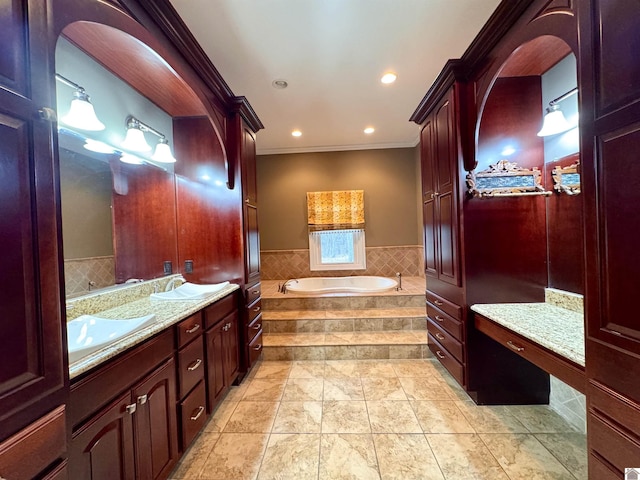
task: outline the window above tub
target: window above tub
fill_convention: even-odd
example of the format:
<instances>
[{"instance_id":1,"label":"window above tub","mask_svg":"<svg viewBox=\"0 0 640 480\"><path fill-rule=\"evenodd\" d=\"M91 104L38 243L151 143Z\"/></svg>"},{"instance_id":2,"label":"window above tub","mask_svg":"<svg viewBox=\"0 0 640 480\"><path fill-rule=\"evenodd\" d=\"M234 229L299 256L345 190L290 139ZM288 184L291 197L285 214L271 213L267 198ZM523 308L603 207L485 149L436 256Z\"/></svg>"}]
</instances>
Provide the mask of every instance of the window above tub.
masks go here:
<instances>
[{"instance_id":1,"label":"window above tub","mask_svg":"<svg viewBox=\"0 0 640 480\"><path fill-rule=\"evenodd\" d=\"M315 231L309 232L310 268L311 271L333 270L360 270L366 268L365 236L364 229L345 229L343 230L331 230Z\"/></svg>"}]
</instances>

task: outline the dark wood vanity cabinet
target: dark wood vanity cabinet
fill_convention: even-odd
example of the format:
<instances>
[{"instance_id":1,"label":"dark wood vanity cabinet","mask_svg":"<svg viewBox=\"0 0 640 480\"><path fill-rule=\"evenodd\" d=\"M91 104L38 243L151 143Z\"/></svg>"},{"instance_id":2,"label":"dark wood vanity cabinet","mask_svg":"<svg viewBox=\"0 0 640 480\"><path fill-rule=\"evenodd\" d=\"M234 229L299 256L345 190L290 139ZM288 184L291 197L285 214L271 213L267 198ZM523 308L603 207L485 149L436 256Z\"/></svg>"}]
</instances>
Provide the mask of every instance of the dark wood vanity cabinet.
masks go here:
<instances>
[{"instance_id":1,"label":"dark wood vanity cabinet","mask_svg":"<svg viewBox=\"0 0 640 480\"><path fill-rule=\"evenodd\" d=\"M640 465L640 324L637 313L637 277L640 266L638 253L640 189L640 167L636 153L640 147L640 67L636 53L640 27L640 9L637 4L623 1L599 2L580 0L578 4L581 36L580 71L582 189L585 203L586 234L586 294L585 298L588 395L589 468L591 477L596 472L604 472L611 477L622 478L625 469Z\"/></svg>"}]
</instances>

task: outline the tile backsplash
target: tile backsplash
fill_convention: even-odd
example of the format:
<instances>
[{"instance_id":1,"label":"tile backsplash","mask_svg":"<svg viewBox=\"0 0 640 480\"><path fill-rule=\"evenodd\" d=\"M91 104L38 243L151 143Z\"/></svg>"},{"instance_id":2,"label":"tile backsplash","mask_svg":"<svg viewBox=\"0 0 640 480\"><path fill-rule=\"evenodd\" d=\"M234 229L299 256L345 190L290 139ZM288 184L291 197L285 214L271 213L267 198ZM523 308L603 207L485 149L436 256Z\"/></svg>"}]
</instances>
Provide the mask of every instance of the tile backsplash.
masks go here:
<instances>
[{"instance_id":1,"label":"tile backsplash","mask_svg":"<svg viewBox=\"0 0 640 480\"><path fill-rule=\"evenodd\" d=\"M88 293L92 290L104 288L115 284L115 262L113 256L102 256L98 257L90 257L77 259L65 260L64 265L65 289L67 296L75 296Z\"/></svg>"},{"instance_id":2,"label":"tile backsplash","mask_svg":"<svg viewBox=\"0 0 640 480\"><path fill-rule=\"evenodd\" d=\"M281 250L267 250L261 251L261 278L265 280L278 280L292 278L328 276L370 275L392 277L399 272L404 276L424 276L423 246L419 245L405 246L366 247L366 260L367 266L366 270L346 271L310 271L309 249Z\"/></svg>"}]
</instances>

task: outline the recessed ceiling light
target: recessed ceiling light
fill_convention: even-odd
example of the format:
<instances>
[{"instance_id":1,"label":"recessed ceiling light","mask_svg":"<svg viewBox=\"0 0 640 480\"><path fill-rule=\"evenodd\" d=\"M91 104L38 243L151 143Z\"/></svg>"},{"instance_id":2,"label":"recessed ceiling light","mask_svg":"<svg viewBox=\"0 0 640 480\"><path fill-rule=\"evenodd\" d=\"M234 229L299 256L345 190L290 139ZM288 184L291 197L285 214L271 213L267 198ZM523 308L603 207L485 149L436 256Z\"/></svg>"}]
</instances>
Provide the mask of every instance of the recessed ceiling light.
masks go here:
<instances>
[{"instance_id":1,"label":"recessed ceiling light","mask_svg":"<svg viewBox=\"0 0 640 480\"><path fill-rule=\"evenodd\" d=\"M382 83L386 84L390 84L396 81L397 77L396 73L391 72L387 72L382 76L381 81Z\"/></svg>"},{"instance_id":2,"label":"recessed ceiling light","mask_svg":"<svg viewBox=\"0 0 640 480\"><path fill-rule=\"evenodd\" d=\"M296 130L292 131L291 135L295 137L300 137L302 134L303 133L299 130Z\"/></svg>"},{"instance_id":3,"label":"recessed ceiling light","mask_svg":"<svg viewBox=\"0 0 640 480\"><path fill-rule=\"evenodd\" d=\"M282 79L277 79L272 82L272 86L277 89L284 89L288 87L288 83L286 80Z\"/></svg>"},{"instance_id":4,"label":"recessed ceiling light","mask_svg":"<svg viewBox=\"0 0 640 480\"><path fill-rule=\"evenodd\" d=\"M364 129L364 133L366 134L370 134L374 133L375 129L372 127L368 127Z\"/></svg>"}]
</instances>

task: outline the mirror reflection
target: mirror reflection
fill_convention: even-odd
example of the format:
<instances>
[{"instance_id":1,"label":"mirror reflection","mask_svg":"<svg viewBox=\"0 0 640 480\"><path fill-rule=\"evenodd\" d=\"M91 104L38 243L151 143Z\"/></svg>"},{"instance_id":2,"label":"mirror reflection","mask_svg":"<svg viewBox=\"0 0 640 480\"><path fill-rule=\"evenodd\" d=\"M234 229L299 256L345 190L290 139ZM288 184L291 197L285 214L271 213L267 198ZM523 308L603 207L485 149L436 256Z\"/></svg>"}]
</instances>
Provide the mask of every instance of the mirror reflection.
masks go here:
<instances>
[{"instance_id":1,"label":"mirror reflection","mask_svg":"<svg viewBox=\"0 0 640 480\"><path fill-rule=\"evenodd\" d=\"M547 286L577 293L583 293L582 203L579 185L579 157L577 70L576 58L567 44L556 36L541 36L517 48L501 68L482 106L481 117L477 128L476 173L505 161L520 168L540 171L544 193L541 213L546 231L531 232L531 238L537 237L546 242ZM564 178L575 186L570 189L555 188L554 171L574 172ZM564 126L555 129L551 126L549 114L553 117L561 116Z\"/></svg>"}]
</instances>

